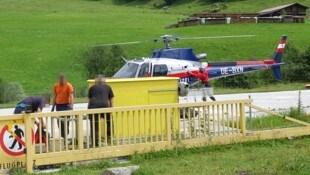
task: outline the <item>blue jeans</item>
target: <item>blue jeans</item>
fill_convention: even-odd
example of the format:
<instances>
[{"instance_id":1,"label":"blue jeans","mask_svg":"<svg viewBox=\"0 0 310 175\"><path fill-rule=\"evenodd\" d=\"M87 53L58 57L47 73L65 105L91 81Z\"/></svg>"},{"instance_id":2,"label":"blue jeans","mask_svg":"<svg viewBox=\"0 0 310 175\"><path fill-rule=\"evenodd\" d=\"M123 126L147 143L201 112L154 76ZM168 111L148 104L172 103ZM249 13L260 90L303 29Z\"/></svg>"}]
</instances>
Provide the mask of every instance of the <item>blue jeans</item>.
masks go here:
<instances>
[{"instance_id":1,"label":"blue jeans","mask_svg":"<svg viewBox=\"0 0 310 175\"><path fill-rule=\"evenodd\" d=\"M61 125L61 129L60 134L62 138L66 138L64 137L69 134L69 122L67 119L67 131L65 134L65 120L64 118L68 116L61 116L60 123ZM70 104L56 104L56 111L63 111L72 110L72 107L71 109ZM59 128L59 121L57 123Z\"/></svg>"},{"instance_id":2,"label":"blue jeans","mask_svg":"<svg viewBox=\"0 0 310 175\"><path fill-rule=\"evenodd\" d=\"M15 107L14 114L21 114L24 110L25 112L26 106L24 103L17 103L19 104Z\"/></svg>"}]
</instances>

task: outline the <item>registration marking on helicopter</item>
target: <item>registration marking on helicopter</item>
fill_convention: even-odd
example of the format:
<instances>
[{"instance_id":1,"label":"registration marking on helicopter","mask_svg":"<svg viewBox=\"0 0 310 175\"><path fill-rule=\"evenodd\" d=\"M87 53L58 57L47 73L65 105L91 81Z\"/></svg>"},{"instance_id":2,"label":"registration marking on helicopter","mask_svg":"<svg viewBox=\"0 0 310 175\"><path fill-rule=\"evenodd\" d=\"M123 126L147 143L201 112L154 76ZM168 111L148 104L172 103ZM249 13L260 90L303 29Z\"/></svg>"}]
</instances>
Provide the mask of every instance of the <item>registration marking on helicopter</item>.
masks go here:
<instances>
[{"instance_id":1,"label":"registration marking on helicopter","mask_svg":"<svg viewBox=\"0 0 310 175\"><path fill-rule=\"evenodd\" d=\"M185 78L180 78L180 82L184 82L189 83L190 79L189 77L183 77Z\"/></svg>"},{"instance_id":2,"label":"registration marking on helicopter","mask_svg":"<svg viewBox=\"0 0 310 175\"><path fill-rule=\"evenodd\" d=\"M239 66L237 67L231 67L225 68L221 68L221 74L223 75L234 74L243 73L244 71L243 72L243 67Z\"/></svg>"}]
</instances>

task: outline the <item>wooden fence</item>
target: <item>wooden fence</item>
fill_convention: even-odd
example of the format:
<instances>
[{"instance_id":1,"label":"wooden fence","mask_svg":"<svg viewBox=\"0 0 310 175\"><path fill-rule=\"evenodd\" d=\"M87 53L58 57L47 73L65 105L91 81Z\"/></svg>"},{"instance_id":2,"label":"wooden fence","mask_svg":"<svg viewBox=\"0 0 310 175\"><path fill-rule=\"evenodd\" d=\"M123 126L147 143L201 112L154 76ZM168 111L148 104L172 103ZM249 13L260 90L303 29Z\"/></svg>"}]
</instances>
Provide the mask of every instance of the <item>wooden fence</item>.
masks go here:
<instances>
[{"instance_id":1,"label":"wooden fence","mask_svg":"<svg viewBox=\"0 0 310 175\"><path fill-rule=\"evenodd\" d=\"M91 160L97 159L132 155L136 152L140 153L154 150L171 149L179 145L189 147L210 144L227 144L237 142L249 141L259 139L266 139L279 138L291 136L310 135L310 128L308 123L291 118L279 116L302 125L298 127L278 129L274 130L252 131L246 131L246 125L245 108L249 107L269 113L272 115L279 115L258 107L251 104L251 99L245 100L222 101L194 103L123 107L87 110L24 114L18 116L25 120L26 160L26 168L28 173L32 173L34 166ZM38 130L39 136L39 143L33 144L34 131ZM46 126L44 127L41 118ZM44 142L44 137L48 139Z\"/></svg>"}]
</instances>

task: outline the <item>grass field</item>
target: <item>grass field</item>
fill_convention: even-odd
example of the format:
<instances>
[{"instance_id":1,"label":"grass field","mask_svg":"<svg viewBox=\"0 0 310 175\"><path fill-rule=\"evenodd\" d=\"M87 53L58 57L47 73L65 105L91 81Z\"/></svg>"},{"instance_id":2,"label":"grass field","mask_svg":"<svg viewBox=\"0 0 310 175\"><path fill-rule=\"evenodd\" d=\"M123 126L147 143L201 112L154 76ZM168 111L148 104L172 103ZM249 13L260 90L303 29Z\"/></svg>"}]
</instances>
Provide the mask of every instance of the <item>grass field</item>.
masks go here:
<instances>
[{"instance_id":1,"label":"grass field","mask_svg":"<svg viewBox=\"0 0 310 175\"><path fill-rule=\"evenodd\" d=\"M188 175L192 174L203 175L251 175L261 175L265 174L272 175L308 175L310 172L310 137L303 137L290 140L286 139L276 140L260 141L245 143L240 143L223 146L213 146L198 148L187 149L183 148L176 148L170 151L152 152L145 154L133 156L129 163L122 164L118 164L114 162L105 161L101 161L87 165L63 167L62 171L55 173L51 173L51 175L77 175L81 174L96 175L104 171L105 168L132 165L139 165L140 169L133 174L138 175L155 175L159 174L164 175ZM20 170L14 170L10 172L13 175L20 175L25 174Z\"/></svg>"},{"instance_id":2,"label":"grass field","mask_svg":"<svg viewBox=\"0 0 310 175\"><path fill-rule=\"evenodd\" d=\"M194 12L201 11L209 7L201 0L187 1L174 5L167 11L153 7L152 4L161 1L145 1L146 3L135 3L119 5L114 3L110 0L99 1L81 0L47 0L43 1L35 0L1 0L0 5L0 54L0 76L9 82L20 82L24 87L26 94L38 94L50 91L58 72L66 72L69 81L78 89L86 85L86 80L83 73L83 61L80 56L86 48L94 44L136 41L148 41L164 34L172 34L184 37L201 36L233 35L252 34L257 35L252 38L241 38L187 41L178 42L173 46L178 47L188 46L195 48L196 52L207 52L209 60L246 60L252 58L268 58L272 55L278 41L283 33L288 35L288 41L303 49L308 46L310 26L309 22L305 24L250 24L199 26L174 29L163 29L168 25L176 22L178 18L183 18ZM232 2L227 3L229 8L224 10L233 12L239 10L252 12L260 10L266 7L288 3L289 1L252 1ZM128 57L133 58L149 56L152 49L161 48L161 43L151 43L123 46ZM297 1L305 5L310 5L310 0Z\"/></svg>"}]
</instances>

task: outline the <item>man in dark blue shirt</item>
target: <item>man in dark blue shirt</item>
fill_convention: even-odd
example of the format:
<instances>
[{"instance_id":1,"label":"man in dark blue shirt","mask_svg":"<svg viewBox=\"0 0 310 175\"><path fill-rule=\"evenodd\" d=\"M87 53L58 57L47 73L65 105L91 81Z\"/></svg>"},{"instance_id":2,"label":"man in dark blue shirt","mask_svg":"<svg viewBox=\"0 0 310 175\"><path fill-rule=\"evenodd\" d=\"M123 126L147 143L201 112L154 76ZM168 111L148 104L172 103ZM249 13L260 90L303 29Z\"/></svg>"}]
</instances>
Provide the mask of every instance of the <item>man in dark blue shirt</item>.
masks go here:
<instances>
[{"instance_id":1,"label":"man in dark blue shirt","mask_svg":"<svg viewBox=\"0 0 310 175\"><path fill-rule=\"evenodd\" d=\"M49 105L50 101L49 97L45 96L30 96L25 98L19 103L18 103L14 111L14 114L19 114L26 110L26 108L28 105L31 109L31 113L37 112L41 112L43 108L45 105Z\"/></svg>"}]
</instances>

